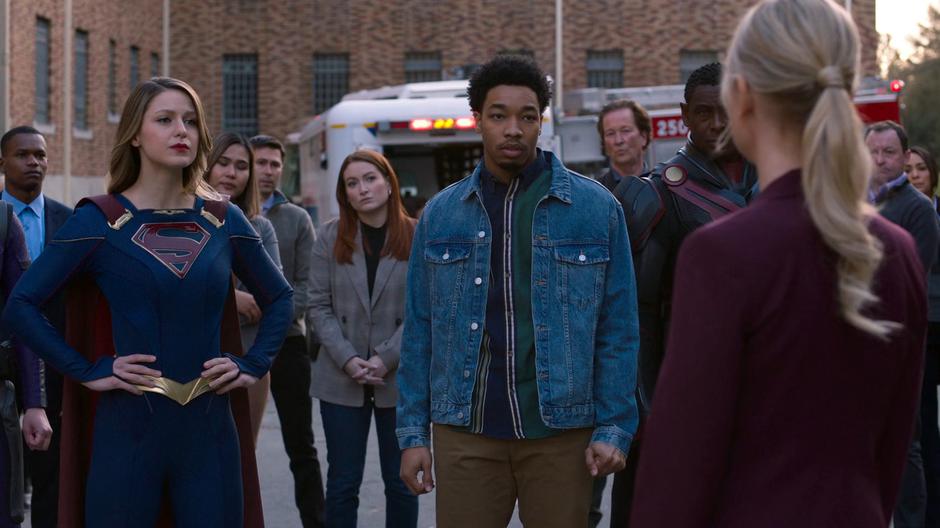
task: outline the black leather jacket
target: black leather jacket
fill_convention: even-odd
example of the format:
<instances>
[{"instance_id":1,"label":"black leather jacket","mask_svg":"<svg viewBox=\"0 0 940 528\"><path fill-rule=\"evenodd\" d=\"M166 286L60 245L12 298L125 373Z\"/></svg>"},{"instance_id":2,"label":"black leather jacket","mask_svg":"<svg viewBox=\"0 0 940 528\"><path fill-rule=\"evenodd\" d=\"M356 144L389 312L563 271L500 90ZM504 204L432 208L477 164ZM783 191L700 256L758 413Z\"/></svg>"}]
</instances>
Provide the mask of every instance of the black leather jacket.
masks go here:
<instances>
[{"instance_id":1,"label":"black leather jacket","mask_svg":"<svg viewBox=\"0 0 940 528\"><path fill-rule=\"evenodd\" d=\"M633 254L637 283L641 337L638 374L638 399L642 414L649 413L656 382L665 352L665 339L668 331L675 266L680 245L686 236L696 229L724 215L745 207L757 193L757 176L754 167L746 163L742 180L736 184L711 160L687 142L672 159L659 165L646 175L623 179L614 192L625 212Z\"/></svg>"}]
</instances>

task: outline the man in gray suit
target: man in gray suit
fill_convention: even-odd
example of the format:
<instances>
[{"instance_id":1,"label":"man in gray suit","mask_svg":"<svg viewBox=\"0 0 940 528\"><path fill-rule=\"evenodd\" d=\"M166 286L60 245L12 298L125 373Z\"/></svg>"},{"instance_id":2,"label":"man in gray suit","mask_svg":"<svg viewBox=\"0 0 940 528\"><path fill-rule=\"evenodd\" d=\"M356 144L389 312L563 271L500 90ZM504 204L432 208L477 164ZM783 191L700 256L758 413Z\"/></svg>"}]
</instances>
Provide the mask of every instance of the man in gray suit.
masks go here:
<instances>
[{"instance_id":1,"label":"man in gray suit","mask_svg":"<svg viewBox=\"0 0 940 528\"><path fill-rule=\"evenodd\" d=\"M282 177L284 150L283 145L275 137L260 135L250 139L254 158L254 168L262 200L262 212L274 225L284 275L294 290L294 318L282 347L272 366L271 373L271 391L281 424L282 435L295 483L295 500L304 528L323 526L324 496L321 472L315 447L312 423L312 398L310 394L311 364L307 351L305 317L309 303L310 277L310 265L315 237L312 221L306 211L290 202L278 188Z\"/></svg>"},{"instance_id":2,"label":"man in gray suit","mask_svg":"<svg viewBox=\"0 0 940 528\"><path fill-rule=\"evenodd\" d=\"M8 130L0 140L0 169L5 175L4 189L0 198L13 205L14 211L24 228L28 252L31 260L35 261L56 232L72 213L72 209L44 195L42 191L42 186L48 166L46 143L44 137L33 127L21 126ZM47 401L47 413L53 433L49 449L45 451L26 450L26 464L32 487L31 525L35 528L54 528L57 524L58 480L62 376L53 369L43 369ZM60 294L47 306L45 313L50 322L63 334L65 329L65 314L64 301Z\"/></svg>"}]
</instances>

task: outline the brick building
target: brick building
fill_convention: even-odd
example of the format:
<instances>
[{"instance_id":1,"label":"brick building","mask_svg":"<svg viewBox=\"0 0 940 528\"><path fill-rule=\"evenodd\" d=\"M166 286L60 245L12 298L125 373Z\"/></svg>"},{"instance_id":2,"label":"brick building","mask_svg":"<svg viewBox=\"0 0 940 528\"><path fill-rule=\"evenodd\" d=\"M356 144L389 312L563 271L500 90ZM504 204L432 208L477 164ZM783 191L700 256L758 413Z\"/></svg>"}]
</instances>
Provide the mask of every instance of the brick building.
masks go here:
<instances>
[{"instance_id":1,"label":"brick building","mask_svg":"<svg viewBox=\"0 0 940 528\"><path fill-rule=\"evenodd\" d=\"M4 91L2 119L3 129L25 124L34 126L46 135L49 152L49 168L45 189L50 195L73 203L83 196L102 192L119 114L125 99L139 79L148 78L163 71L162 57L164 45L163 6L151 0L3 0L0 4L3 14L3 65Z\"/></svg>"},{"instance_id":2,"label":"brick building","mask_svg":"<svg viewBox=\"0 0 940 528\"><path fill-rule=\"evenodd\" d=\"M76 128L74 103L83 99L72 97L70 202L102 185L85 176L100 176L105 172L115 125L112 110L120 107L129 90L134 52L140 79L164 70L192 84L204 99L211 131L233 130L286 136L350 91L414 81L459 78L498 52L530 53L548 73L555 75L555 0L525 0L501 3L491 0L203 0L198 2L130 0L0 0L2 24L10 80L4 125L36 122L48 130L51 150L50 193L62 188L65 116L64 79L66 25L63 5L72 4L72 57L80 47L83 31L87 74L84 88L87 124ZM740 16L755 0L564 0L563 53L563 89L678 84L693 68L721 57ZM876 72L875 0L854 0L852 6L864 43L864 64L868 73ZM44 30L41 21L45 19L48 45L48 115L37 109L41 54L36 51Z\"/></svg>"}]
</instances>

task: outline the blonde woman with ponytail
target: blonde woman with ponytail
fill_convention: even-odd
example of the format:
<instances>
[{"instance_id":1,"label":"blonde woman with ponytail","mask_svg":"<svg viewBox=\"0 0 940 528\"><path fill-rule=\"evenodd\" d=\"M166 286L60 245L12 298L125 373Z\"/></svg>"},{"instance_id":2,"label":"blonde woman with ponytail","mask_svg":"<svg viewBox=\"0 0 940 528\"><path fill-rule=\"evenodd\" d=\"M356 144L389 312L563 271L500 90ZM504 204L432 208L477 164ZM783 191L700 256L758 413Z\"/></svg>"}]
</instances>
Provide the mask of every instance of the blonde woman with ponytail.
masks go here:
<instances>
[{"instance_id":1,"label":"blonde woman with ponytail","mask_svg":"<svg viewBox=\"0 0 940 528\"><path fill-rule=\"evenodd\" d=\"M848 13L830 0L766 0L751 9L740 24L728 52L722 89L733 139L741 153L757 165L762 192L750 207L694 232L685 242L678 257L672 322L665 359L644 441L646 449L640 463L631 527L888 527L917 409L926 323L925 286L915 246L907 233L879 217L865 201L871 164L851 97L860 65L858 32Z\"/></svg>"}]
</instances>

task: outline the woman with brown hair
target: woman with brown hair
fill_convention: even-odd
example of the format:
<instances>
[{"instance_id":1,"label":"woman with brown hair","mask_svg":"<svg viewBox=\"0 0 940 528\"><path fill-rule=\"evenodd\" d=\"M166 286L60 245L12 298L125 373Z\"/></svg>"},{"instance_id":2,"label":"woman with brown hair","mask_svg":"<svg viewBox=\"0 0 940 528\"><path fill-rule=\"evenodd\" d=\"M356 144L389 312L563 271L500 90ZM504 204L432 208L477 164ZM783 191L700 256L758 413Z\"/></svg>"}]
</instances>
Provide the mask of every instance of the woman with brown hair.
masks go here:
<instances>
[{"instance_id":1,"label":"woman with brown hair","mask_svg":"<svg viewBox=\"0 0 940 528\"><path fill-rule=\"evenodd\" d=\"M340 169L336 190L341 215L320 228L314 248L310 315L323 348L313 369L313 393L320 401L321 416L326 439L328 465L325 519L327 527L356 527L358 494L363 475L370 422L375 416L381 470L386 496L386 526L406 528L417 524L418 501L399 478L400 453L394 431L397 396L396 374L401 342L407 265L414 229L414 220L408 217L402 204L397 176L385 157L370 150L360 150L346 157Z\"/></svg>"},{"instance_id":2,"label":"woman with brown hair","mask_svg":"<svg viewBox=\"0 0 940 528\"><path fill-rule=\"evenodd\" d=\"M738 27L728 52L721 93L735 146L758 167L761 195L747 208L694 232L679 252L668 346L644 440L630 527L885 527L891 521L918 405L927 314L924 276L912 238L866 203L871 163L852 96L860 68L860 45L856 27L846 10L830 0L764 0L750 10Z\"/></svg>"},{"instance_id":3,"label":"woman with brown hair","mask_svg":"<svg viewBox=\"0 0 940 528\"><path fill-rule=\"evenodd\" d=\"M277 267L281 267L278 244L274 228L270 221L261 214L260 197L257 180L254 173L254 161L251 147L247 138L240 134L227 132L215 137L208 159L205 180L216 191L226 196L240 208L260 237L266 253ZM257 334L261 312L255 300L242 283L238 282L234 294L239 315L242 346L245 351L251 347ZM248 388L252 431L256 444L270 388L270 372Z\"/></svg>"},{"instance_id":4,"label":"woman with brown hair","mask_svg":"<svg viewBox=\"0 0 940 528\"><path fill-rule=\"evenodd\" d=\"M921 445L925 478L927 527L940 525L940 431L937 424L938 406L937 386L940 382L940 264L934 264L928 275L928 317L927 350L924 371L924 384L921 403ZM904 170L911 185L932 200L934 210L940 212L940 207L935 191L938 184L938 167L935 159L928 150L919 146L911 146Z\"/></svg>"},{"instance_id":5,"label":"woman with brown hair","mask_svg":"<svg viewBox=\"0 0 940 528\"><path fill-rule=\"evenodd\" d=\"M269 370L291 317L292 290L265 252L259 238L239 208L222 200L203 180L210 143L202 105L190 85L176 79L156 78L140 83L125 102L110 165L109 194L84 200L27 272L8 301L4 319L35 352L68 377L98 393L93 417L78 426L93 423L93 431L72 432L70 441L93 438L87 478L77 494L60 485L60 521L63 526L79 525L108 527L155 526L162 508L176 526L259 526L263 524L257 499L257 488L253 452L240 450L252 442L233 417L233 406L245 398L239 389L253 384ZM85 311L99 316L90 323L94 344L84 354L63 339L41 314L41 308L66 282L93 282L101 294L80 299ZM224 336L233 271L257 299L263 313L255 344L242 356L239 342L229 343ZM83 464L66 455L63 445L63 464ZM78 496L79 506L69 509L68 501ZM70 322L70 331L86 329ZM70 435L63 425L63 442Z\"/></svg>"}]
</instances>

